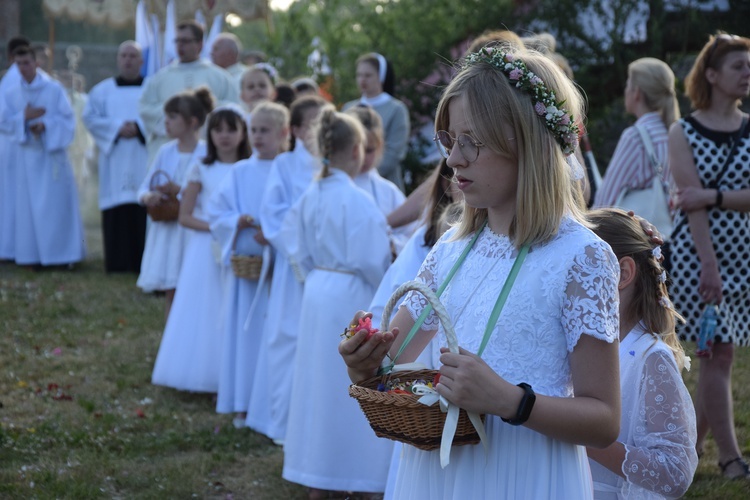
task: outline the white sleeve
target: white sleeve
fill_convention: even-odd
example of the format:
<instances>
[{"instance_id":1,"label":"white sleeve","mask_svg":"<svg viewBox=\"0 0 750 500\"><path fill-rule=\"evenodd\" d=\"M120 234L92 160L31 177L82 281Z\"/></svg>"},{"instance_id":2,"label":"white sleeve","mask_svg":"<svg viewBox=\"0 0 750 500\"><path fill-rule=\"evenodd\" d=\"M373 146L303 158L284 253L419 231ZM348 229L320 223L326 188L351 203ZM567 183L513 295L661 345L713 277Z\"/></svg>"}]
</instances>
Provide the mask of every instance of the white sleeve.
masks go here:
<instances>
[{"instance_id":1,"label":"white sleeve","mask_svg":"<svg viewBox=\"0 0 750 500\"><path fill-rule=\"evenodd\" d=\"M690 395L671 355L663 351L655 351L646 357L638 385L639 397L635 398L636 408L623 408L623 411L632 411L631 438L635 445L625 445L626 455L622 467L626 480L623 484L622 492L623 498L643 498L646 492L652 492L667 498L679 498L687 492L698 464L698 459L695 448L697 437L695 412Z\"/></svg>"},{"instance_id":2,"label":"white sleeve","mask_svg":"<svg viewBox=\"0 0 750 500\"><path fill-rule=\"evenodd\" d=\"M100 151L105 155L109 155L116 140L122 123L116 123L112 118L108 116L105 107L105 94L106 90L104 86L107 82L104 82L94 87L90 93L82 114L82 120L95 142Z\"/></svg>"}]
</instances>

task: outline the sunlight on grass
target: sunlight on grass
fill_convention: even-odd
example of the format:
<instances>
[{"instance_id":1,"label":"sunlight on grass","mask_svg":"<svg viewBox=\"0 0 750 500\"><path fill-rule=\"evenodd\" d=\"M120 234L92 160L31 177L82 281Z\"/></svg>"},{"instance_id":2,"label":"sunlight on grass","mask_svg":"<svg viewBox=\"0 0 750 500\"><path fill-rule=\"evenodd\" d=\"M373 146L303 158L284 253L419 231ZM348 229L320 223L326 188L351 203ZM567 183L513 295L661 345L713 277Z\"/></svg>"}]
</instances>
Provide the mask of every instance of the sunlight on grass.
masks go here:
<instances>
[{"instance_id":1,"label":"sunlight on grass","mask_svg":"<svg viewBox=\"0 0 750 500\"><path fill-rule=\"evenodd\" d=\"M281 479L282 451L267 439L246 429L234 429L229 415L216 415L214 396L184 393L150 385L150 377L163 326L163 299L141 293L135 286L135 276L103 274L101 258L93 258L72 271L28 271L7 263L0 263L0 431L0 499L55 498L152 498L281 499L305 498L305 489ZM718 474L715 444L709 440L694 483L685 498L740 499L750 498L750 483L724 481ZM741 348L736 355L734 386L738 435L745 456L750 456L750 384L750 351ZM687 376L689 388L694 386L698 363L693 355L694 371Z\"/></svg>"},{"instance_id":2,"label":"sunlight on grass","mask_svg":"<svg viewBox=\"0 0 750 500\"><path fill-rule=\"evenodd\" d=\"M246 429L238 430L231 425L231 416L216 414L214 396L184 393L150 385L150 377L163 326L163 299L142 293L135 286L135 275L104 275L100 259L83 262L75 271L28 271L7 263L0 263L0 402L0 497L12 499L43 498L251 498L268 499L305 497L304 489L281 479L282 453L269 440Z\"/></svg>"}]
</instances>

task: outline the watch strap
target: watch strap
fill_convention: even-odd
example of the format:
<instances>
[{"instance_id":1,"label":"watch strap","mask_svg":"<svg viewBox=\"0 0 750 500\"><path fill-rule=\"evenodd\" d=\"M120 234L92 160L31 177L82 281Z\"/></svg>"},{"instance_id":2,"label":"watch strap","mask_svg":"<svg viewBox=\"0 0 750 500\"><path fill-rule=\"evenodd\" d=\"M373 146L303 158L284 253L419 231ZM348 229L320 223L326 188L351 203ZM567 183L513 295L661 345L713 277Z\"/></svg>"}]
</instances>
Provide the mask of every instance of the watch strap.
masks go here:
<instances>
[{"instance_id":1,"label":"watch strap","mask_svg":"<svg viewBox=\"0 0 750 500\"><path fill-rule=\"evenodd\" d=\"M519 404L515 417L510 419L500 418L507 423L516 426L521 425L527 421L530 415L536 400L536 396L531 386L526 383L521 383L516 385L524 390L524 394Z\"/></svg>"}]
</instances>

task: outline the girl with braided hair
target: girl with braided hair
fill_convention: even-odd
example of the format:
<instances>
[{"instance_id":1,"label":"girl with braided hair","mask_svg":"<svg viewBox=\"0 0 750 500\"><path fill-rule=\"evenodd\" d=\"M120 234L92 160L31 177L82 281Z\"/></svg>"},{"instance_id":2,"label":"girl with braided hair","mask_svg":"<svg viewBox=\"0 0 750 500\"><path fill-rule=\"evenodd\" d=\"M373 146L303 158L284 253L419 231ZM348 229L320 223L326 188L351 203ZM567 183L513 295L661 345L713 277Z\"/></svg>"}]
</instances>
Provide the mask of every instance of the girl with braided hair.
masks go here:
<instances>
[{"instance_id":1,"label":"girl with braided hair","mask_svg":"<svg viewBox=\"0 0 750 500\"><path fill-rule=\"evenodd\" d=\"M681 371L689 362L675 333L676 322L683 319L675 310L669 298L666 286L666 274L661 263L661 250L643 230L638 219L630 213L615 208L593 210L588 217L595 225L594 232L611 246L619 261L621 271L619 284L620 310L620 383L622 398L622 412L620 434L617 441L605 449L588 448L596 499L642 498L678 498L685 494L692 481L698 462L696 450L696 417L692 401L681 376Z\"/></svg>"},{"instance_id":2,"label":"girl with braided hair","mask_svg":"<svg viewBox=\"0 0 750 500\"><path fill-rule=\"evenodd\" d=\"M364 158L365 132L359 121L350 115L326 109L321 114L317 127L318 148L323 164L319 179L311 184L291 210L284 222L284 232L289 242L291 264L298 278L304 282L288 424L286 433L283 478L310 487L310 498L325 498L328 490L380 493L384 491L392 447L392 443L377 438L370 428L356 401L348 396L348 379L346 367L337 355L340 328L350 317L351 308L363 303L369 304L390 262L390 245L385 217L370 196L355 185L352 179L359 171ZM340 440L342 431L347 436Z\"/></svg>"}]
</instances>

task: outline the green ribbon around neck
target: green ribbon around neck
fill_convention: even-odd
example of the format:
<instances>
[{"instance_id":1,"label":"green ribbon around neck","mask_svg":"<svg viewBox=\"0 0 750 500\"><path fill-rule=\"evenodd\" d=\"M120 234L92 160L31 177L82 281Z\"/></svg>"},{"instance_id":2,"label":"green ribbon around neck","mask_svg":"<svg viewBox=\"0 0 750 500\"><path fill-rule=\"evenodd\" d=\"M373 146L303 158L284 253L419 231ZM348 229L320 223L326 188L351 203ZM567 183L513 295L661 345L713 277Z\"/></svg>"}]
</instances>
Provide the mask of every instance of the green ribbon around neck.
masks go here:
<instances>
[{"instance_id":1,"label":"green ribbon around neck","mask_svg":"<svg viewBox=\"0 0 750 500\"><path fill-rule=\"evenodd\" d=\"M497 321L507 299L514 282L529 251L529 245L527 244L521 247L517 256L490 315L477 355L481 356L485 349ZM396 361L419 330L432 310L432 306L428 304L422 312L406 337L390 364L381 368L380 373L387 373L391 371ZM462 264L481 233L484 229L487 223L485 222L472 238L463 251L436 292L436 296L440 297Z\"/></svg>"}]
</instances>

